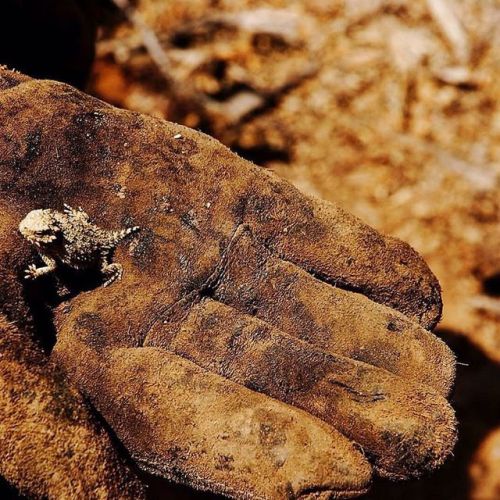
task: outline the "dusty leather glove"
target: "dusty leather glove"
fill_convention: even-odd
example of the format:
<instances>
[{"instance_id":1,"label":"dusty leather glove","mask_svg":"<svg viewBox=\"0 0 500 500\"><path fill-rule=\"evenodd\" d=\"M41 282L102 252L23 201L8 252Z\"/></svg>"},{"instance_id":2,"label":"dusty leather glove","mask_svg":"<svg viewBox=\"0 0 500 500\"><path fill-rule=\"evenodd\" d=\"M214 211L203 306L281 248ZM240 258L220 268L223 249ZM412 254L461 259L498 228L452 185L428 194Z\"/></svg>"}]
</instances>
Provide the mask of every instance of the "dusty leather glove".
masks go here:
<instances>
[{"instance_id":1,"label":"dusty leather glove","mask_svg":"<svg viewBox=\"0 0 500 500\"><path fill-rule=\"evenodd\" d=\"M5 223L0 269L4 308L22 297L23 287L37 289L41 298L62 283L71 293L53 302L57 341L52 355L103 416L134 459L144 470L200 488L240 498L331 498L357 496L369 488L373 468L381 475L399 479L418 476L444 462L455 441L455 417L446 399L454 377L454 357L445 344L429 332L439 319L441 304L438 283L421 258L405 243L383 236L336 206L305 196L288 183L242 159L210 137L181 126L114 108L61 83L20 79L4 70L0 86L0 203ZM42 265L36 251L17 231L18 223L33 209L63 210L64 204L82 208L100 228L111 229L139 226L141 231L117 249L114 261L123 265L123 279L105 287L86 273L74 275L63 267L30 283L22 279L29 264Z\"/></svg>"}]
</instances>

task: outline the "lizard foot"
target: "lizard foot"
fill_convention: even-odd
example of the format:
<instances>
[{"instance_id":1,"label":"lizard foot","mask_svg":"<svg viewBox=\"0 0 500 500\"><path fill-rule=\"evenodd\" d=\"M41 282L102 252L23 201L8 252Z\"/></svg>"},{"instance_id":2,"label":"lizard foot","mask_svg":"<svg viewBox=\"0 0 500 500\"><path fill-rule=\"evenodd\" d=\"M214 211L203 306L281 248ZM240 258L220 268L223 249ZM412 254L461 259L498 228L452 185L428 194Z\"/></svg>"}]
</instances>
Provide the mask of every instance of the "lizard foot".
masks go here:
<instances>
[{"instance_id":1,"label":"lizard foot","mask_svg":"<svg viewBox=\"0 0 500 500\"><path fill-rule=\"evenodd\" d=\"M105 281L103 286L106 287L110 285L117 280L121 280L123 273L123 269L122 265L117 263L113 263L106 266L102 271L107 280Z\"/></svg>"},{"instance_id":2,"label":"lizard foot","mask_svg":"<svg viewBox=\"0 0 500 500\"><path fill-rule=\"evenodd\" d=\"M25 270L25 274L24 278L28 280L33 280L39 277L39 272L35 264L30 264Z\"/></svg>"}]
</instances>

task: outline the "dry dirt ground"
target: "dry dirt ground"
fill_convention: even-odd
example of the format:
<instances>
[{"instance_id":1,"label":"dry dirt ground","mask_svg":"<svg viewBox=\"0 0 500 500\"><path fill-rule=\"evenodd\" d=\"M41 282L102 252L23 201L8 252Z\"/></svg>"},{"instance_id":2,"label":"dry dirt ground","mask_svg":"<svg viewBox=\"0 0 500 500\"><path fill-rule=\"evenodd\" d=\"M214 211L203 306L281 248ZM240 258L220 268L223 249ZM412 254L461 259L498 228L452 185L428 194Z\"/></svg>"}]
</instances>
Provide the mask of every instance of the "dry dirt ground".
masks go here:
<instances>
[{"instance_id":1,"label":"dry dirt ground","mask_svg":"<svg viewBox=\"0 0 500 500\"><path fill-rule=\"evenodd\" d=\"M500 2L493 0L298 0L294 1L208 0L138 0L131 5L125 0L114 0L122 12L111 18L109 27L102 30L90 92L116 105L176 121L204 130L263 167L272 169L306 192L338 203L380 230L406 240L424 256L441 282L445 307L439 332L454 349L460 363L454 400L460 423L460 439L453 459L436 475L414 483L377 485L372 498L500 498L500 185Z\"/></svg>"}]
</instances>

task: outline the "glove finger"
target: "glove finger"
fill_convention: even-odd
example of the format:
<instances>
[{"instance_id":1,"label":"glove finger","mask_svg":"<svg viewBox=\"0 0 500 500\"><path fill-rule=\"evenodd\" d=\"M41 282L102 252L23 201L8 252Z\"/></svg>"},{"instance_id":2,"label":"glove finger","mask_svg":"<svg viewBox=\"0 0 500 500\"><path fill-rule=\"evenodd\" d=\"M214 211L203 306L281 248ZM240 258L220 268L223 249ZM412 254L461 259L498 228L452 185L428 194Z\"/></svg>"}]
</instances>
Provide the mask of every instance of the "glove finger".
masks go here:
<instances>
[{"instance_id":1,"label":"glove finger","mask_svg":"<svg viewBox=\"0 0 500 500\"><path fill-rule=\"evenodd\" d=\"M269 173L269 181L264 188L250 195L246 208L246 222L252 226L256 235L279 256L300 266L320 279L345 289L362 293L374 301L395 309L417 321L425 328L432 329L439 320L442 306L439 283L421 257L406 243L390 237L385 237L356 218L331 203L306 197L292 186Z\"/></svg>"},{"instance_id":2,"label":"glove finger","mask_svg":"<svg viewBox=\"0 0 500 500\"><path fill-rule=\"evenodd\" d=\"M88 323L80 324L78 312L75 321L67 321L62 327L54 356L115 431L118 437L141 468L160 476L234 498L263 498L267 499L290 498L347 498L358 496L368 489L371 478L371 466L350 441L319 419L288 405L252 391L203 369L189 361L164 350L155 348L120 348L99 353L87 345L86 338L98 334Z\"/></svg>"},{"instance_id":3,"label":"glove finger","mask_svg":"<svg viewBox=\"0 0 500 500\"><path fill-rule=\"evenodd\" d=\"M454 355L444 342L403 315L385 306L376 303L359 294L336 288L318 280L297 266L276 257L254 241L250 232L246 230L235 243L214 290L214 298L243 312L254 315L290 335L301 339L327 352L344 356L383 368L403 378L430 385L444 395L448 394L454 380L455 366Z\"/></svg>"},{"instance_id":4,"label":"glove finger","mask_svg":"<svg viewBox=\"0 0 500 500\"><path fill-rule=\"evenodd\" d=\"M343 357L328 354L304 342L288 336L260 320L238 312L227 306L207 298L192 307L184 318L165 323L151 331L145 345L169 349L206 369L217 373L247 387L303 409L325 421L362 446L382 474L394 478L405 478L418 475L439 465L451 451L455 440L455 423L453 411L445 399L431 388L405 380L379 368Z\"/></svg>"}]
</instances>

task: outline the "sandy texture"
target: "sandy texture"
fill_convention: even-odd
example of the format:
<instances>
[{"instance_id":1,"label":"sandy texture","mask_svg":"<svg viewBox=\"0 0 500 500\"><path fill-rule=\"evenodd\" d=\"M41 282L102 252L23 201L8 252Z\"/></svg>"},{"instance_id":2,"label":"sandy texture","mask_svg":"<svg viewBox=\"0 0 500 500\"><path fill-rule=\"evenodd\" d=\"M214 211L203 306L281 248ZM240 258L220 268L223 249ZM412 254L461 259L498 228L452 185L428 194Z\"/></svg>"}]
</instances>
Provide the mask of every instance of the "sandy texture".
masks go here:
<instances>
[{"instance_id":1,"label":"sandy texture","mask_svg":"<svg viewBox=\"0 0 500 500\"><path fill-rule=\"evenodd\" d=\"M487 437L478 451L470 470L473 485L471 497L478 500L483 499L498 498L500 495L500 479L498 472L500 469L500 430L493 432Z\"/></svg>"}]
</instances>

